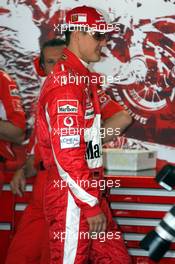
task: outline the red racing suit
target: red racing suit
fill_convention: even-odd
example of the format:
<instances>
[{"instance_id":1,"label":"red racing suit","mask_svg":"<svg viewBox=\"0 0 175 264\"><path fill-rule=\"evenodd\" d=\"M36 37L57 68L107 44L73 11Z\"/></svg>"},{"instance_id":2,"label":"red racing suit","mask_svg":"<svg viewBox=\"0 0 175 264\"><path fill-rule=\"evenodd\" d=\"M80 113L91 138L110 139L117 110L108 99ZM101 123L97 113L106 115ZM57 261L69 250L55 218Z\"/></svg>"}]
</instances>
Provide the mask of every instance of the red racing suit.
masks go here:
<instances>
[{"instance_id":1,"label":"red racing suit","mask_svg":"<svg viewBox=\"0 0 175 264\"><path fill-rule=\"evenodd\" d=\"M51 218L56 220L56 226L59 226L64 232L66 219L65 215L67 203L67 191L62 193L63 196L59 201L55 195L58 189L50 190L50 184L53 178L53 176L49 180L48 171L40 171L37 176L34 188L33 196L32 200L24 213L16 234L9 249L8 256L5 264L24 264L28 261L35 264L40 263L40 264L53 263L62 263L62 254L59 248L60 247L60 242L53 239L52 226L50 216L50 214L54 214ZM102 263L102 258L104 263L116 263L116 258L120 257L121 261L117 263L129 263L126 250L122 240L107 241L104 246L103 250L99 249L102 247L98 240L92 242L90 253L89 250L90 241L88 239L84 239L77 248L77 254L80 254L79 259L75 259L75 263L85 263L88 258L97 261L91 263ZM113 101L99 88L97 94L103 120L109 118L114 114L123 110L118 104ZM109 210L105 200L100 202L100 210L103 210L108 218L108 230L112 230L114 234L117 229L113 221ZM49 255L48 240L47 236L48 232L48 224L50 225L51 261L48 260ZM83 231L87 231L88 227L84 217L80 217L81 229ZM49 187L49 197L45 200L47 205L43 207L43 198L46 194L45 192ZM36 167L40 160L39 153L37 150L37 146L35 146ZM64 51L73 59L72 63L77 63L77 58L67 51ZM92 106L87 99L88 109L87 114L89 114ZM48 206L49 202L55 209L46 210ZM33 147L35 140L33 135L33 140L31 140L31 146ZM47 216L48 223L45 223L44 214ZM81 63L78 60L78 66L84 69ZM91 157L92 153L90 150L87 156ZM72 263L70 258L65 263ZM61 243L61 250L63 250L63 243ZM86 74L92 75L86 70ZM60 224L57 220L57 216L60 220ZM52 260L56 257L59 260ZM59 253L55 254L58 250L59 249ZM59 206L63 210L59 210ZM31 240L31 244L27 242ZM95 77L94 72L92 77ZM52 202L51 199L55 199ZM58 214L56 213L58 208ZM60 191L59 198L61 195ZM58 176L56 180L58 180Z\"/></svg>"},{"instance_id":2,"label":"red racing suit","mask_svg":"<svg viewBox=\"0 0 175 264\"><path fill-rule=\"evenodd\" d=\"M25 114L22 107L20 95L19 97L19 91L15 82L4 71L0 70L0 120L11 122L14 125L22 129L23 131L25 128ZM5 165L5 161L12 160L16 160L15 151L13 144L4 140L0 140L0 172L3 173Z\"/></svg>"},{"instance_id":3,"label":"red racing suit","mask_svg":"<svg viewBox=\"0 0 175 264\"><path fill-rule=\"evenodd\" d=\"M128 254L120 235L116 240L117 227L112 219L109 209L100 189L99 182L103 177L101 138L100 132L101 124L101 113L104 118L108 118L107 112L103 111L103 106L107 106L111 101L109 97L102 92L100 99L102 106L101 111L97 93L101 93L98 89L97 85L91 82L92 75L76 56L65 48L63 58L55 67L53 72L48 77L45 82L39 98L37 118L37 135L42 158L46 169L48 173L45 191L45 213L49 226L49 236L50 244L51 264L73 264L88 263L88 259L93 263L131 263ZM108 217L108 227L106 233L110 232L113 236L113 240L105 238L105 242L101 243L100 238L93 239L88 235L89 228L86 218L94 216L102 212ZM116 108L119 104L111 103L111 112L116 113Z\"/></svg>"},{"instance_id":4,"label":"red racing suit","mask_svg":"<svg viewBox=\"0 0 175 264\"><path fill-rule=\"evenodd\" d=\"M28 155L34 155L34 166L37 170L37 175L35 178L32 195L31 199L21 218L15 235L9 247L5 264L29 264L27 263L36 264L50 264L49 259L49 246L48 229L44 214L43 203L44 192L46 183L47 176L47 172L41 168L41 158L36 138L36 133L35 126L30 138L29 143L27 147L27 151Z\"/></svg>"},{"instance_id":5,"label":"red racing suit","mask_svg":"<svg viewBox=\"0 0 175 264\"><path fill-rule=\"evenodd\" d=\"M38 170L38 172L34 186L34 190L32 195L32 199L30 202L23 215L14 238L12 242L8 251L8 256L6 260L6 264L24 264L28 261L35 264L46 264L50 263L49 260L48 230L47 224L45 221L43 203L44 192L46 183L47 176L47 172L45 170L41 170L42 168L40 165L41 161L41 157L39 151L39 149L35 135L35 128L34 128L28 147L28 151L29 155L35 154L35 166ZM123 110L122 108L113 101L99 88L98 91L98 98L100 105L103 120L104 119L110 118L113 114ZM93 77L98 81L100 77L99 75L93 73ZM99 81L99 85L101 84ZM30 241L30 243L27 242Z\"/></svg>"}]
</instances>

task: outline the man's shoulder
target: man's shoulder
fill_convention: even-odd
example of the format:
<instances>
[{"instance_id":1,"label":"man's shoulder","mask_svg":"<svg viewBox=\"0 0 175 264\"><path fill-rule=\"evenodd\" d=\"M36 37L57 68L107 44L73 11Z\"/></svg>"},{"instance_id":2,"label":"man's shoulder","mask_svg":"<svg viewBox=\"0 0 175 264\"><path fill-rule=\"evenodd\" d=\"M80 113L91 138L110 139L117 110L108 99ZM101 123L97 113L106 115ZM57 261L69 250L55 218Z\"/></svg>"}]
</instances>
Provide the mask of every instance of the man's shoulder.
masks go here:
<instances>
[{"instance_id":1,"label":"man's shoulder","mask_svg":"<svg viewBox=\"0 0 175 264\"><path fill-rule=\"evenodd\" d=\"M62 60L58 62L55 66L52 72L51 73L52 77L53 75L62 76L69 76L70 74L75 75L76 75L76 74L75 70L71 67L69 65L66 61L62 61Z\"/></svg>"},{"instance_id":2,"label":"man's shoulder","mask_svg":"<svg viewBox=\"0 0 175 264\"><path fill-rule=\"evenodd\" d=\"M71 78L75 77L76 76L76 72L65 63L64 62L60 62L56 64L53 70L48 76L45 82L43 87L48 87L53 88L59 86L64 86L72 84L72 82L70 82Z\"/></svg>"},{"instance_id":3,"label":"man's shoulder","mask_svg":"<svg viewBox=\"0 0 175 264\"><path fill-rule=\"evenodd\" d=\"M67 66L66 63L58 62L55 66L53 70L47 77L42 87L40 95L40 99L44 98L47 94L56 89L59 89L60 94L61 93L63 88L66 86L68 86L73 83L70 83L70 75L72 78L74 74L75 77L75 75L70 67ZM73 84L75 83L74 81Z\"/></svg>"},{"instance_id":4,"label":"man's shoulder","mask_svg":"<svg viewBox=\"0 0 175 264\"><path fill-rule=\"evenodd\" d=\"M0 81L2 82L15 83L15 82L5 71L1 70L0 71Z\"/></svg>"},{"instance_id":5,"label":"man's shoulder","mask_svg":"<svg viewBox=\"0 0 175 264\"><path fill-rule=\"evenodd\" d=\"M7 73L2 70L0 70L0 91L2 91L0 95L1 99L6 101L7 102L12 100L13 99L18 99L20 95L19 92L19 90L16 83Z\"/></svg>"}]
</instances>

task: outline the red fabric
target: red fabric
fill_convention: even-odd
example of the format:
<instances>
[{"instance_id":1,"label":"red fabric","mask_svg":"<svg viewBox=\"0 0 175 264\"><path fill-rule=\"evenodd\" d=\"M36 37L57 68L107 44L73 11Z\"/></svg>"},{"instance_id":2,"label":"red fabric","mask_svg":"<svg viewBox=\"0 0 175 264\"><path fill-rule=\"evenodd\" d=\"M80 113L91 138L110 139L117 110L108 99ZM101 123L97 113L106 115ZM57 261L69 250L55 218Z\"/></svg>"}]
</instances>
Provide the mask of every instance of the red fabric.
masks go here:
<instances>
[{"instance_id":1,"label":"red fabric","mask_svg":"<svg viewBox=\"0 0 175 264\"><path fill-rule=\"evenodd\" d=\"M36 144L35 147L35 152L34 167L37 169L39 169L40 162L42 162L42 158L40 152L38 144Z\"/></svg>"},{"instance_id":2,"label":"red fabric","mask_svg":"<svg viewBox=\"0 0 175 264\"><path fill-rule=\"evenodd\" d=\"M100 179L102 181L102 166L101 153L100 136L100 106L97 94L97 86L90 83L79 83L78 85L65 82L61 85L55 81L55 77L65 76L67 79L69 72L75 76L90 76L89 72L73 53L65 49L64 54L64 60L56 65L55 70L47 79L42 90L38 103L37 127L38 141L44 164L48 172L48 178L45 190L45 213L49 226L51 258L51 263L57 262L63 264L63 255L68 256L67 263L73 258L72 263L83 263L88 257L89 247L92 241L79 239L76 232L77 228L81 232L88 232L87 217L94 216L104 210L101 206L101 191L98 185ZM113 259L112 254L118 257L119 263L130 263L129 258L122 239L115 242L122 251L112 252L111 248L105 251L110 253L105 256L106 260L104 263L112 263ZM68 138L61 136L61 130L69 126L77 132L73 135L69 131L67 132ZM60 234L65 232L68 237L67 242L55 238L56 233ZM98 260L98 252L103 253L100 243L93 247ZM82 181L88 182L88 186L81 186ZM85 128L81 134L77 128ZM94 188L92 180L98 184ZM72 243L73 249L68 243ZM64 183L64 187L60 186ZM106 246L109 247L107 242Z\"/></svg>"},{"instance_id":3,"label":"red fabric","mask_svg":"<svg viewBox=\"0 0 175 264\"><path fill-rule=\"evenodd\" d=\"M44 218L46 215L50 225L50 212L52 215L55 211L50 210L54 205L56 209L58 205L63 206L62 202L66 203L67 199L67 189L58 194L54 180L57 181L59 176L55 167L52 171L46 172L40 172L37 178L35 185L33 197L32 201L25 212L20 224L19 228L10 248L8 258L7 264L9 263L16 264L15 259L18 259L19 263L25 263L24 260L27 256L34 261L36 261L32 263L39 263L43 264L46 262L37 262L36 260L36 256L42 256L43 250L48 254L49 246L47 247L48 238L47 237L47 225L45 222ZM30 152L34 145L35 145L35 162L37 165L41 158L37 151L38 151L38 144L34 144L35 141L35 130L31 137L28 152ZM127 255L126 250L123 246L123 241L121 240L114 244L116 248L121 247L121 255L126 255L123 257L121 257L123 262L128 258ZM94 246L92 251L92 258L97 261L99 260L101 253L98 255L96 251L98 243L94 242ZM95 210L95 213L102 211L101 206L95 206L93 211L92 209L88 212L88 216L94 215L94 210ZM65 221L65 211L61 210L60 213L61 215L60 220L60 224ZM100 104L101 111L106 111L110 104L111 99L107 105ZM41 233L46 235L46 240L42 239ZM42 240L46 247L44 248L40 246ZM116 106L115 112L118 112L120 109ZM47 175L48 173L48 178L46 184L44 184ZM52 199L55 201L59 201L52 205ZM85 249L89 244L90 242L85 243ZM52 207L48 209L50 202ZM84 211L83 215L86 215L85 209ZM25 243L30 240L31 243ZM49 188L53 188L53 194L51 189ZM110 254L113 253L111 249ZM96 259L93 255L95 253ZM108 257L111 259L112 255ZM108 255L105 253L107 258ZM56 221L57 225L59 223ZM105 263L110 263L106 261ZM65 209L66 211L66 204ZM87 229L87 222L86 227Z\"/></svg>"},{"instance_id":4,"label":"red fabric","mask_svg":"<svg viewBox=\"0 0 175 264\"><path fill-rule=\"evenodd\" d=\"M99 89L98 90L98 96L100 104L102 119L105 120L113 116L114 114L124 110L118 103L112 100L111 100L110 96L106 94L103 90Z\"/></svg>"},{"instance_id":5,"label":"red fabric","mask_svg":"<svg viewBox=\"0 0 175 264\"><path fill-rule=\"evenodd\" d=\"M39 166L41 161L42 161L41 155L39 149L38 142L37 144L36 131L36 124L35 124L27 147L27 154L30 155L34 155L34 167L39 170Z\"/></svg>"},{"instance_id":6,"label":"red fabric","mask_svg":"<svg viewBox=\"0 0 175 264\"><path fill-rule=\"evenodd\" d=\"M91 181L92 177L87 163L96 163L96 170L101 169L102 161L102 157L97 154L98 157L91 159L91 156L86 160L78 157L85 157L87 146L90 142L100 149L101 140L98 136L85 142L85 129L89 129L89 133L88 137L93 137L93 133L100 133L100 118L96 123L95 121L100 115L100 107L99 105L96 91L97 87L90 91L90 88L85 83L79 83L78 90L75 82L71 86L68 82L64 85L60 84L54 82L53 78L63 76L67 78L67 81L70 73L74 75L76 71L78 75L89 76L89 72L79 60L69 51L65 49L64 55L70 59L63 61L64 64L60 65L56 65L56 71L48 77L42 89L38 104L37 126L38 138L38 142L40 147L41 155L43 159L45 167L55 166L56 161L68 175L74 183L79 179L84 180ZM84 192L81 188L81 198L77 195L73 194L75 200L78 206L86 211L86 215L94 206L96 209L95 215L99 213L98 202L99 192L98 188L94 188L90 186L84 188ZM74 124L71 127L72 131L75 135L71 138L71 131L66 132L69 138L73 140L75 139L79 140L76 147L69 148L69 141L67 144L61 141L70 139L62 136L63 132L67 127L65 123L66 118L70 118ZM45 109L47 104L48 117L50 124L47 123ZM60 175L59 180L64 182L64 176ZM51 126L51 133L49 135L48 126ZM67 110L67 105L74 110L72 110ZM86 200L85 195L91 201L85 202ZM54 158L52 150L55 152L55 160ZM64 67L64 72L59 70ZM93 96L93 105L92 102L91 96ZM74 188L68 188L72 191ZM70 112L74 111L74 115ZM95 122L95 126L92 125ZM59 88L59 93L57 92Z\"/></svg>"},{"instance_id":7,"label":"red fabric","mask_svg":"<svg viewBox=\"0 0 175 264\"><path fill-rule=\"evenodd\" d=\"M107 233L103 234L107 238L103 241L99 239L90 239L87 235L89 228L86 218L82 210L80 213L80 217L76 222L75 217L77 208L76 207L70 212L68 212L67 207L68 200L70 195L68 189L65 188L61 190L55 187L53 183L53 179L50 179L50 174L55 175L55 180L57 173L55 169L53 174L53 171L49 170L48 173L48 182L45 195L45 200L46 204L45 210L49 227L49 232L50 248L51 256L50 263L63 263L63 257L66 253L66 247L65 243L71 241L73 251L76 247L76 256L73 262L72 260L71 249L67 259L64 263L69 263L80 264L89 263L88 260L92 263L99 264L101 263L106 264L112 264L116 263L116 259L118 264L131 264L131 261L129 257L121 235L116 224L112 218L106 199L102 199L99 206L101 210L106 216L108 220L107 229ZM72 231L69 226L66 234L65 224L68 225L67 220L69 214L71 224L73 227ZM78 227L78 235L76 231ZM76 244L78 238L78 246ZM117 239L119 233L120 237ZM110 237L108 240L108 235Z\"/></svg>"},{"instance_id":8,"label":"red fabric","mask_svg":"<svg viewBox=\"0 0 175 264\"><path fill-rule=\"evenodd\" d=\"M25 114L22 107L21 100L20 95L19 97L19 92L18 88L16 84L5 72L1 71L0 72L0 99L2 102L2 107L3 107L5 111L4 115L2 112L1 115L1 119L4 120L7 118L7 120L11 122L16 126L24 130L25 128Z\"/></svg>"},{"instance_id":9,"label":"red fabric","mask_svg":"<svg viewBox=\"0 0 175 264\"><path fill-rule=\"evenodd\" d=\"M46 74L42 67L40 65L39 59L41 58L37 57L36 58L35 57L33 61L35 69L38 75L42 77L46 77Z\"/></svg>"},{"instance_id":10,"label":"red fabric","mask_svg":"<svg viewBox=\"0 0 175 264\"><path fill-rule=\"evenodd\" d=\"M98 102L99 100L101 115L103 120L105 120L111 117L116 113L117 113L124 110L123 109L116 101L112 100L110 96L105 93L105 91L103 91L101 87L102 83L100 83L100 74L93 72L94 73L89 73L91 77L91 78L95 78L95 80L97 80L98 89L97 90ZM42 160L42 159L37 141L36 136L36 125L35 125L31 136L29 142L27 149L27 153L30 155L35 154L34 166L38 169L39 169L39 164Z\"/></svg>"},{"instance_id":11,"label":"red fabric","mask_svg":"<svg viewBox=\"0 0 175 264\"><path fill-rule=\"evenodd\" d=\"M4 163L0 162L0 194L2 189L2 188L4 180Z\"/></svg>"},{"instance_id":12,"label":"red fabric","mask_svg":"<svg viewBox=\"0 0 175 264\"><path fill-rule=\"evenodd\" d=\"M108 29L108 26L103 16L104 15L95 9L96 8L85 6L86 5L74 8L67 12L66 17L66 24L70 26L73 25L84 25L94 29L95 28L97 32L98 30L103 31Z\"/></svg>"},{"instance_id":13,"label":"red fabric","mask_svg":"<svg viewBox=\"0 0 175 264\"><path fill-rule=\"evenodd\" d=\"M102 88L103 83L101 83L102 80L101 75L95 72L91 72L93 73L90 73L91 78L97 82L97 92L98 98L100 105L101 115L103 120L105 120L113 116L114 114L124 110L122 106L119 105L116 101L112 100L110 96L105 93L105 92Z\"/></svg>"},{"instance_id":14,"label":"red fabric","mask_svg":"<svg viewBox=\"0 0 175 264\"><path fill-rule=\"evenodd\" d=\"M12 145L12 147L11 148L14 154L15 159L11 160L12 159L7 159L5 162L4 167L5 165L5 169L6 173L8 171L13 171L13 172L22 167L24 164L26 160L26 146L24 145Z\"/></svg>"},{"instance_id":15,"label":"red fabric","mask_svg":"<svg viewBox=\"0 0 175 264\"><path fill-rule=\"evenodd\" d=\"M34 127L31 135L29 139L29 142L27 146L27 154L29 155L33 155L34 153L34 151L37 139L36 141L36 127L34 123Z\"/></svg>"},{"instance_id":16,"label":"red fabric","mask_svg":"<svg viewBox=\"0 0 175 264\"><path fill-rule=\"evenodd\" d=\"M30 261L31 264L50 264L49 257L50 259L48 240L49 242L48 233L48 227L45 219L43 207L45 192L46 190L46 195L49 193L46 184L48 172L44 171L38 173L34 187L32 199L22 218L16 234L10 246L5 264L21 264L28 263L25 261ZM106 264L116 263L116 258L119 264L127 264L131 263L128 256L122 237L118 239L106 239L104 243L101 236L101 243L100 239L84 240L82 245L80 240L79 254L75 263L83 263L87 258L95 264L103 263ZM100 206L102 211L104 212L108 220L108 234L112 234L114 238L118 238L119 231L116 225L112 218L110 211L105 199L102 199ZM62 207L64 201L66 202L64 193L62 198L56 197L56 204L55 210L59 212L58 219L57 221L53 223L53 231L58 222L65 221L62 217L61 210L57 207ZM57 240L54 240L55 246L60 251L62 250L64 244ZM88 231L87 222L82 215L82 227L84 232ZM50 230L51 241L53 238L52 227ZM81 245L83 248L83 257L81 254ZM49 187L53 187L52 181ZM50 215L47 220L50 221ZM89 251L89 246L92 249Z\"/></svg>"},{"instance_id":17,"label":"red fabric","mask_svg":"<svg viewBox=\"0 0 175 264\"><path fill-rule=\"evenodd\" d=\"M40 171L37 176L31 201L24 213L18 227L17 232L9 248L8 252L8 256L5 263L8 264L22 264L26 263L37 264L50 264L49 260L48 229L45 219L43 209L43 199L46 179L47 173L43 171Z\"/></svg>"},{"instance_id":18,"label":"red fabric","mask_svg":"<svg viewBox=\"0 0 175 264\"><path fill-rule=\"evenodd\" d=\"M25 114L22 107L21 100L20 95L19 97L19 92L18 88L16 84L5 72L1 71L0 72L0 110L0 120L6 120L10 122L14 125L24 130L25 128ZM12 144L3 140L0 140L0 155L7 159L15 159L15 156L11 148Z\"/></svg>"}]
</instances>

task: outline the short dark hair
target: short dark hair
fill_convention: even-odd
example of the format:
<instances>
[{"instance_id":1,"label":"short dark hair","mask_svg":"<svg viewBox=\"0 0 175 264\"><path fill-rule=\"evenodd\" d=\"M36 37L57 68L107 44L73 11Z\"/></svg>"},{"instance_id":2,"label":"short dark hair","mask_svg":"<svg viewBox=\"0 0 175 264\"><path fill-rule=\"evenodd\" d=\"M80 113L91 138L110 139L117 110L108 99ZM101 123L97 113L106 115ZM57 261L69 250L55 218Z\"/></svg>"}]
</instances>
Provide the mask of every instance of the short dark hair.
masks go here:
<instances>
[{"instance_id":1,"label":"short dark hair","mask_svg":"<svg viewBox=\"0 0 175 264\"><path fill-rule=\"evenodd\" d=\"M53 39L49 40L45 42L44 43L42 46L41 50L40 55L39 63L41 67L44 65L44 49L47 47L52 47L65 45L65 41L61 39Z\"/></svg>"}]
</instances>

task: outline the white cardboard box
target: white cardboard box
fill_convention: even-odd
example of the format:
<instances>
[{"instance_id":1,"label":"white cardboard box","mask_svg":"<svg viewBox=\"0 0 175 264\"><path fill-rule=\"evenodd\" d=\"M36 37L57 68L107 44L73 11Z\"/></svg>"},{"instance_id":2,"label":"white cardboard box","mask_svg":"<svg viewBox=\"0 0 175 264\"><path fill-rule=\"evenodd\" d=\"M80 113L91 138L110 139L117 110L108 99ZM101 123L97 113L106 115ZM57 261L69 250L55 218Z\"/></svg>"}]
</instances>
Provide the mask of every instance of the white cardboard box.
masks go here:
<instances>
[{"instance_id":1,"label":"white cardboard box","mask_svg":"<svg viewBox=\"0 0 175 264\"><path fill-rule=\"evenodd\" d=\"M106 170L115 170L132 171L136 171L140 170L151 169L156 167L156 161L157 153L156 151L146 150L135 150L125 149L127 150L120 149L104 148L103 151L103 164Z\"/></svg>"}]
</instances>

